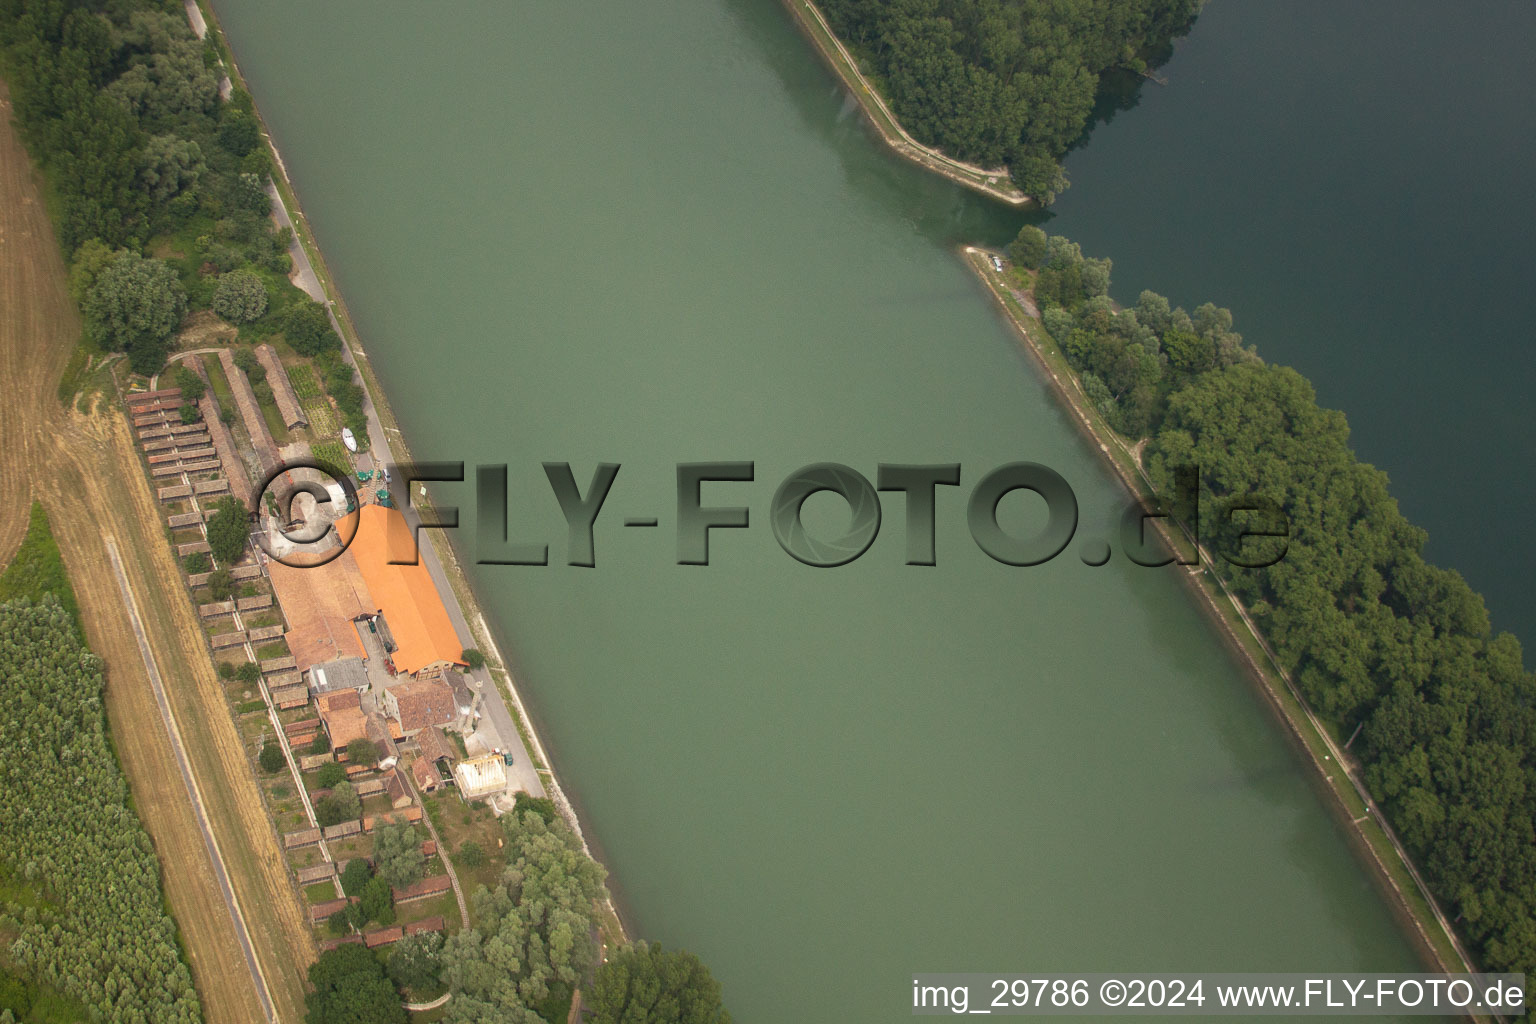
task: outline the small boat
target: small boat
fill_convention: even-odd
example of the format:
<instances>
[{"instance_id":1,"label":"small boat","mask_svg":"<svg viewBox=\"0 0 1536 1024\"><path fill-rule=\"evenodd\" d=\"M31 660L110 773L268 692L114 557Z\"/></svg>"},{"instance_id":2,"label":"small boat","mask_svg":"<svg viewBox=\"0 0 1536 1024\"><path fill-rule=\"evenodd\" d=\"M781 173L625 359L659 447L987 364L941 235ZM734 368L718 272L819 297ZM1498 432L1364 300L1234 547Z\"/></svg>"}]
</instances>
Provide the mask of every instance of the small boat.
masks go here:
<instances>
[{"instance_id":1,"label":"small boat","mask_svg":"<svg viewBox=\"0 0 1536 1024\"><path fill-rule=\"evenodd\" d=\"M349 427L344 427L341 432L341 438L346 448L351 452L356 453L358 450L356 439Z\"/></svg>"}]
</instances>

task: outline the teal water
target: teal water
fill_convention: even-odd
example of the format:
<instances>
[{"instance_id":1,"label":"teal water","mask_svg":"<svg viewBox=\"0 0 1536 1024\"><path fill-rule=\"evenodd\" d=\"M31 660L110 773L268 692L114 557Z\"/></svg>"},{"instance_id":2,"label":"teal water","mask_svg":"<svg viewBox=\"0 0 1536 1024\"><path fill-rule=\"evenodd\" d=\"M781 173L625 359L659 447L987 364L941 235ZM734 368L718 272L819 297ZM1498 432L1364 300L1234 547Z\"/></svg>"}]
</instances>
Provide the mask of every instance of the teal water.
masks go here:
<instances>
[{"instance_id":1,"label":"teal water","mask_svg":"<svg viewBox=\"0 0 1536 1024\"><path fill-rule=\"evenodd\" d=\"M455 12L424 4L226 0L218 8L417 457L510 464L512 533L552 544L550 567L479 567L472 577L637 932L703 955L741 1022L886 1021L905 1017L913 970L1403 970L1416 961L1269 714L1171 575L1115 561L1088 569L1073 547L1048 566L1015 570L982 556L962 524L966 497L985 471L1021 458L1051 465L1077 489L1083 538L1107 537L1123 500L1055 404L951 246L1015 229L1019 219L896 161L870 141L844 97L775 3L697 0L671 5L480 5ZM765 518L775 485L797 466L829 459L874 476L878 462L961 462L964 486L939 492L937 567L904 566L902 499L888 495L882 536L861 560L838 570L807 569L777 548ZM710 567L675 565L674 464L719 459L756 461L754 483L706 485L706 504L750 506L751 528L714 534ZM565 527L539 464L570 460L583 487L598 460L623 464L596 530L596 568L563 565ZM1015 495L1003 515L1022 531L1040 514ZM473 528L472 488L443 488ZM817 500L810 519L830 533L840 513ZM654 515L659 530L625 530L623 517Z\"/></svg>"},{"instance_id":2,"label":"teal water","mask_svg":"<svg viewBox=\"0 0 1536 1024\"><path fill-rule=\"evenodd\" d=\"M1129 300L1148 287L1190 307L1209 300L1233 309L1237 328L1270 360L1294 365L1316 385L1322 403L1347 412L1358 455L1387 471L1405 516L1429 531L1428 557L1462 572L1487 599L1493 623L1536 645L1536 596L1526 582L1536 551L1530 526L1536 502L1536 420L1530 412L1536 365L1529 352L1536 313L1531 239L1536 236L1536 105L1536 6L1507 0L1452 7L1423 0L1267 4L1248 0L1215 0L1162 72L1169 84L1140 89L1136 108L1119 114L1066 162L1073 182L1047 226L1114 260L1115 293Z\"/></svg>"}]
</instances>

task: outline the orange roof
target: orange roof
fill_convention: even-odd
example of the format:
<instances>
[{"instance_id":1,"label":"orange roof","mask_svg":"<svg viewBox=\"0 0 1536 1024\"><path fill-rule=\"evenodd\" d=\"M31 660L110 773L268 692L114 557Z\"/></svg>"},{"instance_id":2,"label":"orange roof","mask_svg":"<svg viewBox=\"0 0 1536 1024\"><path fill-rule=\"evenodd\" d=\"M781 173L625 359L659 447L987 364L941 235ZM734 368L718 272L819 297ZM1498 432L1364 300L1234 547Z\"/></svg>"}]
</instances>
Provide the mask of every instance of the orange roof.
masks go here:
<instances>
[{"instance_id":1,"label":"orange roof","mask_svg":"<svg viewBox=\"0 0 1536 1024\"><path fill-rule=\"evenodd\" d=\"M398 649L391 656L397 671L413 674L430 665L443 662L462 664L462 645L438 591L424 563L418 558L415 564L390 564L392 559L405 562L412 558L415 548L410 529L399 511L372 504L359 509L360 523L348 553L354 557L374 606L381 611Z\"/></svg>"},{"instance_id":2,"label":"orange roof","mask_svg":"<svg viewBox=\"0 0 1536 1024\"><path fill-rule=\"evenodd\" d=\"M319 694L316 699L320 716L324 722L332 749L341 749L355 739L367 738L366 717L360 707L360 697L355 689Z\"/></svg>"}]
</instances>

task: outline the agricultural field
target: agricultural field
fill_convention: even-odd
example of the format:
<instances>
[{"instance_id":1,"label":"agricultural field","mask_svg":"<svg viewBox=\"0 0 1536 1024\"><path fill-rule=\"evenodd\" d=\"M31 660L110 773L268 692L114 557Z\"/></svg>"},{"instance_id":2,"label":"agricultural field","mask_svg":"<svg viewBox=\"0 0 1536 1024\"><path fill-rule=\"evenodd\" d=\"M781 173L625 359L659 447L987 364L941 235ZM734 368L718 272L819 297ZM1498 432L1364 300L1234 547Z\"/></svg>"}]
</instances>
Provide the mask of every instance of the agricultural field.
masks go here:
<instances>
[{"instance_id":1,"label":"agricultural field","mask_svg":"<svg viewBox=\"0 0 1536 1024\"><path fill-rule=\"evenodd\" d=\"M189 969L180 954L174 922L165 909L158 868L148 836L130 804L128 788L110 742L103 707L103 664L84 646L74 596L40 505L33 506L29 530L10 570L0 580L0 594L12 600L0 605L0 718L29 726L0 730L0 871L6 882L0 901L0 931L7 939L4 965L10 988L19 990L30 1011L31 993L58 992L101 1019L193 1024L204 1019Z\"/></svg>"}]
</instances>

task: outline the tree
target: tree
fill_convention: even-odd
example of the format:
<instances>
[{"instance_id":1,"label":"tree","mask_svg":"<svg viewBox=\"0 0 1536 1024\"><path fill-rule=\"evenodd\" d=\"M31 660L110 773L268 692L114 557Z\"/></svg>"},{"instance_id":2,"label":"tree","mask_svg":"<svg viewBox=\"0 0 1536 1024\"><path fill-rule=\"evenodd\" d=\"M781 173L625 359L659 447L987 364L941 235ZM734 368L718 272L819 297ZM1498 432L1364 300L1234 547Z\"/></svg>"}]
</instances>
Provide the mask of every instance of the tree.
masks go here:
<instances>
[{"instance_id":1,"label":"tree","mask_svg":"<svg viewBox=\"0 0 1536 1024\"><path fill-rule=\"evenodd\" d=\"M230 599L235 594L235 582L231 571L227 568L217 568L210 573L207 582L210 597L215 601L222 601Z\"/></svg>"},{"instance_id":2,"label":"tree","mask_svg":"<svg viewBox=\"0 0 1536 1024\"><path fill-rule=\"evenodd\" d=\"M87 332L97 344L128 353L131 367L137 372L148 375L158 372L165 360L168 340L180 322L186 310L186 295L174 270L162 260L145 258L134 252L124 251L119 253L97 273L87 293L83 308Z\"/></svg>"},{"instance_id":3,"label":"tree","mask_svg":"<svg viewBox=\"0 0 1536 1024\"><path fill-rule=\"evenodd\" d=\"M221 276L213 297L213 310L220 316L233 323L246 323L257 319L266 312L268 301L267 291L260 277L248 270L235 270Z\"/></svg>"},{"instance_id":4,"label":"tree","mask_svg":"<svg viewBox=\"0 0 1536 1024\"><path fill-rule=\"evenodd\" d=\"M375 829L374 854L377 875L394 888L404 888L421 879L424 873L425 859L414 826L408 823L387 823Z\"/></svg>"},{"instance_id":5,"label":"tree","mask_svg":"<svg viewBox=\"0 0 1536 1024\"><path fill-rule=\"evenodd\" d=\"M343 781L333 788L329 794L316 801L315 810L317 821L323 826L329 826L356 819L361 815L361 803L353 787L349 782Z\"/></svg>"},{"instance_id":6,"label":"tree","mask_svg":"<svg viewBox=\"0 0 1536 1024\"><path fill-rule=\"evenodd\" d=\"M198 402L206 394L206 384L201 376L184 364L177 366L174 372L174 382L176 387L180 389L183 399L190 402Z\"/></svg>"},{"instance_id":7,"label":"tree","mask_svg":"<svg viewBox=\"0 0 1536 1024\"><path fill-rule=\"evenodd\" d=\"M320 766L316 774L315 784L321 788L330 789L342 782L346 781L346 771L344 766L334 761L330 761Z\"/></svg>"},{"instance_id":8,"label":"tree","mask_svg":"<svg viewBox=\"0 0 1536 1024\"><path fill-rule=\"evenodd\" d=\"M156 203L164 203L179 193L194 189L206 170L202 152L197 142L172 134L164 134L150 137L143 150L141 177L144 187Z\"/></svg>"},{"instance_id":9,"label":"tree","mask_svg":"<svg viewBox=\"0 0 1536 1024\"><path fill-rule=\"evenodd\" d=\"M720 986L697 956L684 950L664 951L660 944L652 945L642 941L621 947L595 972L587 1003L593 1009L589 1024L730 1024L732 1018L723 1006Z\"/></svg>"},{"instance_id":10,"label":"tree","mask_svg":"<svg viewBox=\"0 0 1536 1024\"><path fill-rule=\"evenodd\" d=\"M189 403L183 403L178 410L178 416L183 425L196 423L200 418L200 413L196 405Z\"/></svg>"},{"instance_id":11,"label":"tree","mask_svg":"<svg viewBox=\"0 0 1536 1024\"><path fill-rule=\"evenodd\" d=\"M262 770L272 774L284 768L286 762L280 744L274 740L268 740L261 749L258 760Z\"/></svg>"},{"instance_id":12,"label":"tree","mask_svg":"<svg viewBox=\"0 0 1536 1024\"><path fill-rule=\"evenodd\" d=\"M235 670L235 676L239 681L249 684L254 684L260 679L262 674L260 666L256 662L248 661L239 665Z\"/></svg>"},{"instance_id":13,"label":"tree","mask_svg":"<svg viewBox=\"0 0 1536 1024\"><path fill-rule=\"evenodd\" d=\"M298 353L308 356L315 356L325 351L334 351L340 349L340 340L333 329L325 306L317 302L300 300L283 312L280 322L281 329L290 346Z\"/></svg>"},{"instance_id":14,"label":"tree","mask_svg":"<svg viewBox=\"0 0 1536 1024\"><path fill-rule=\"evenodd\" d=\"M443 936L437 932L425 932L406 936L391 947L386 968L389 976L398 987L420 991L431 990L439 985Z\"/></svg>"},{"instance_id":15,"label":"tree","mask_svg":"<svg viewBox=\"0 0 1536 1024\"><path fill-rule=\"evenodd\" d=\"M461 660L472 670L478 670L485 665L485 660L483 655L477 648L466 648L461 653Z\"/></svg>"},{"instance_id":16,"label":"tree","mask_svg":"<svg viewBox=\"0 0 1536 1024\"><path fill-rule=\"evenodd\" d=\"M235 183L233 200L236 206L262 217L268 216L271 211L271 200L259 175L248 172L241 172Z\"/></svg>"},{"instance_id":17,"label":"tree","mask_svg":"<svg viewBox=\"0 0 1536 1024\"><path fill-rule=\"evenodd\" d=\"M387 880L376 875L364 885L359 897L359 908L364 917L385 926L394 924L395 916L393 894Z\"/></svg>"},{"instance_id":18,"label":"tree","mask_svg":"<svg viewBox=\"0 0 1536 1024\"><path fill-rule=\"evenodd\" d=\"M207 524L208 541L214 558L223 565L229 565L239 560L245 553L250 525L249 513L242 503L233 496L226 495L215 504L214 511Z\"/></svg>"},{"instance_id":19,"label":"tree","mask_svg":"<svg viewBox=\"0 0 1536 1024\"><path fill-rule=\"evenodd\" d=\"M362 944L348 943L323 953L309 969L309 979L312 989L306 996L306 1024L405 1024L407 1015L378 958Z\"/></svg>"},{"instance_id":20,"label":"tree","mask_svg":"<svg viewBox=\"0 0 1536 1024\"><path fill-rule=\"evenodd\" d=\"M203 552L194 552L184 559L184 569L189 574L202 574L210 571L211 567L208 554Z\"/></svg>"},{"instance_id":21,"label":"tree","mask_svg":"<svg viewBox=\"0 0 1536 1024\"><path fill-rule=\"evenodd\" d=\"M348 861L341 874L340 879L343 891L348 897L360 897L364 887L373 877L373 871L366 859L358 856Z\"/></svg>"},{"instance_id":22,"label":"tree","mask_svg":"<svg viewBox=\"0 0 1536 1024\"><path fill-rule=\"evenodd\" d=\"M1045 256L1047 240L1046 233L1036 225L1027 224L1022 227L1014 241L1008 247L1009 256L1014 263L1031 270L1038 269Z\"/></svg>"},{"instance_id":23,"label":"tree","mask_svg":"<svg viewBox=\"0 0 1536 1024\"><path fill-rule=\"evenodd\" d=\"M483 847L474 840L467 840L459 846L457 859L462 866L471 870L477 869L485 863L486 857Z\"/></svg>"},{"instance_id":24,"label":"tree","mask_svg":"<svg viewBox=\"0 0 1536 1024\"><path fill-rule=\"evenodd\" d=\"M313 755L317 755L329 753L332 748L328 737L322 728L316 735L309 748L309 753Z\"/></svg>"},{"instance_id":25,"label":"tree","mask_svg":"<svg viewBox=\"0 0 1536 1024\"><path fill-rule=\"evenodd\" d=\"M265 381L265 368L253 349L242 347L234 350L232 358L237 367L253 382Z\"/></svg>"},{"instance_id":26,"label":"tree","mask_svg":"<svg viewBox=\"0 0 1536 1024\"><path fill-rule=\"evenodd\" d=\"M244 157L260 144L259 128L254 117L244 111L236 109L227 109L224 113L218 131L218 139L221 146L237 157Z\"/></svg>"},{"instance_id":27,"label":"tree","mask_svg":"<svg viewBox=\"0 0 1536 1024\"><path fill-rule=\"evenodd\" d=\"M379 758L379 752L373 741L360 737L349 742L345 748L346 756L349 762L359 765L370 766L377 765Z\"/></svg>"}]
</instances>

